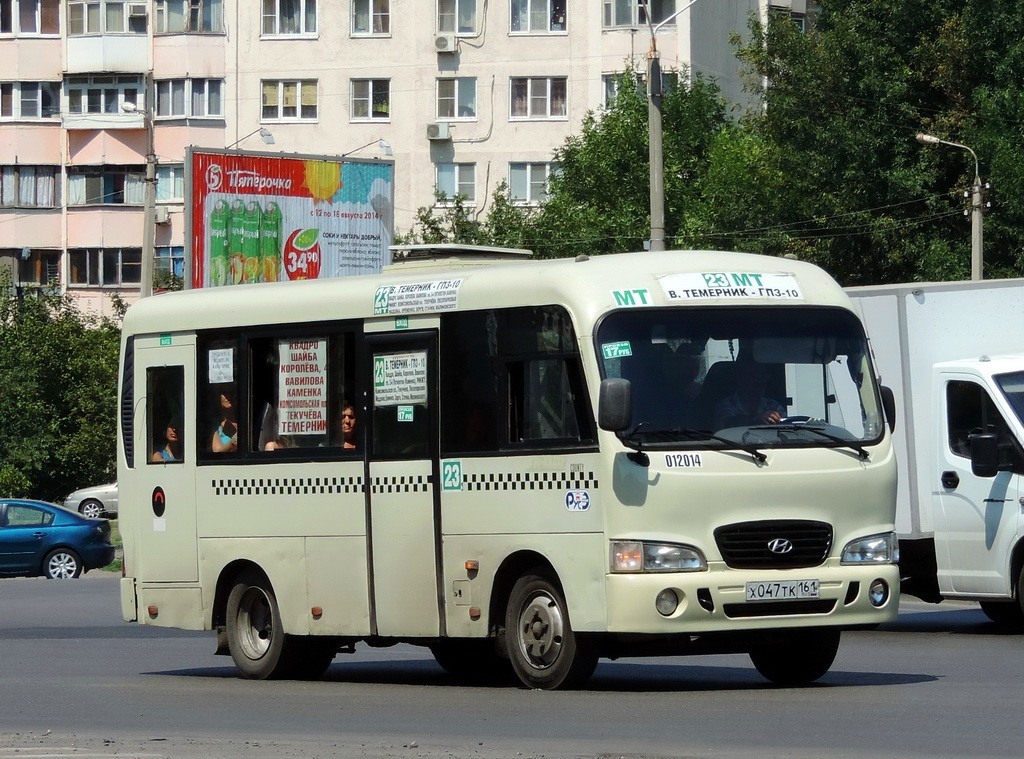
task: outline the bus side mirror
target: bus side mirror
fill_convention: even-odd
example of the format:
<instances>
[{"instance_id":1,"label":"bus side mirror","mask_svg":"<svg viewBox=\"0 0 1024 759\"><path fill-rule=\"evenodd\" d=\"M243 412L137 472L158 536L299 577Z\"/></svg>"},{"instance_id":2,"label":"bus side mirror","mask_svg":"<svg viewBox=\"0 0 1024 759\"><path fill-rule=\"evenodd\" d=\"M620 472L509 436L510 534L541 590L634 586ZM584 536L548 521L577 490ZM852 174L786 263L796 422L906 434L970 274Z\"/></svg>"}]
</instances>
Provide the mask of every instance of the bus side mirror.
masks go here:
<instances>
[{"instance_id":1,"label":"bus side mirror","mask_svg":"<svg viewBox=\"0 0 1024 759\"><path fill-rule=\"evenodd\" d=\"M614 432L619 432L626 429L632 418L632 394L630 381L622 378L607 378L601 381L599 393L598 416L598 423L601 429Z\"/></svg>"},{"instance_id":2,"label":"bus side mirror","mask_svg":"<svg viewBox=\"0 0 1024 759\"><path fill-rule=\"evenodd\" d=\"M896 405L894 393L890 387L883 385L880 388L883 412L891 433L895 431L896 421Z\"/></svg>"},{"instance_id":3,"label":"bus side mirror","mask_svg":"<svg viewBox=\"0 0 1024 759\"><path fill-rule=\"evenodd\" d=\"M998 442L997 435L990 433L980 433L969 436L972 472L976 477L989 478L996 476L999 470Z\"/></svg>"}]
</instances>

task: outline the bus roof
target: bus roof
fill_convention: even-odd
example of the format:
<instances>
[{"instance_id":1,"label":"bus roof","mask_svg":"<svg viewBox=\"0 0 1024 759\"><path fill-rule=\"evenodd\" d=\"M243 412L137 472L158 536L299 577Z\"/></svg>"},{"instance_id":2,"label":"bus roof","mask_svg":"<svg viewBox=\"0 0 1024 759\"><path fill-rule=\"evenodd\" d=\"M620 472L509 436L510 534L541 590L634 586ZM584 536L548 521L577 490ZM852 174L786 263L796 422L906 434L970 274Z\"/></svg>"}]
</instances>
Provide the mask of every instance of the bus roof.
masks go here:
<instances>
[{"instance_id":1,"label":"bus roof","mask_svg":"<svg viewBox=\"0 0 1024 759\"><path fill-rule=\"evenodd\" d=\"M603 312L623 307L685 305L830 305L850 308L850 301L836 282L823 270L807 262L745 253L695 250L657 251L521 262L500 259L489 265L436 269L396 267L382 274L187 290L147 298L130 307L124 320L125 334L157 334L196 329L442 313L448 311L539 305L563 304L575 317L579 334L590 334L590 327ZM792 282L800 297L785 299L740 295L739 291L763 281ZM688 288L716 283L733 286L683 290L685 299L670 291L672 283L682 283Z\"/></svg>"}]
</instances>

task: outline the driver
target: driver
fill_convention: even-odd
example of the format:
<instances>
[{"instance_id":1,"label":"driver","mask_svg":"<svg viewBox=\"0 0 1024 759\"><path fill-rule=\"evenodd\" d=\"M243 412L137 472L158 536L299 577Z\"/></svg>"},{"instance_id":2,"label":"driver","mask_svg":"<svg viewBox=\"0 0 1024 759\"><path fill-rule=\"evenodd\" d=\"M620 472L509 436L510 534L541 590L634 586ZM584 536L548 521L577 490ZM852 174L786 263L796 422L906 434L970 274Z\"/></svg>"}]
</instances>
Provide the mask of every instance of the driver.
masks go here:
<instances>
[{"instance_id":1,"label":"driver","mask_svg":"<svg viewBox=\"0 0 1024 759\"><path fill-rule=\"evenodd\" d=\"M719 429L738 426L762 424L778 424L785 416L785 408L777 401L764 395L769 374L767 365L747 360L737 364L736 391L719 402L715 410L716 425Z\"/></svg>"}]
</instances>

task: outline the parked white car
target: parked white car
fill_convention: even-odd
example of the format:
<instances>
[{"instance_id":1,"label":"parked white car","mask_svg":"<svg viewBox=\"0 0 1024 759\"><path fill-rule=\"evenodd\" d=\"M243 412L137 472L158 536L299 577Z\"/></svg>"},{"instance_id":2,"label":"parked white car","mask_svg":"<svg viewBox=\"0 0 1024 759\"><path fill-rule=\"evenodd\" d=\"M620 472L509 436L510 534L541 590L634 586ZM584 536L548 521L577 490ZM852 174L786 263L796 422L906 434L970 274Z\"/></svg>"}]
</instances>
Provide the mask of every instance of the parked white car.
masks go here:
<instances>
[{"instance_id":1,"label":"parked white car","mask_svg":"<svg viewBox=\"0 0 1024 759\"><path fill-rule=\"evenodd\" d=\"M118 510L118 489L116 481L115 483L80 489L68 495L63 504L65 508L78 512L87 518L116 517Z\"/></svg>"}]
</instances>

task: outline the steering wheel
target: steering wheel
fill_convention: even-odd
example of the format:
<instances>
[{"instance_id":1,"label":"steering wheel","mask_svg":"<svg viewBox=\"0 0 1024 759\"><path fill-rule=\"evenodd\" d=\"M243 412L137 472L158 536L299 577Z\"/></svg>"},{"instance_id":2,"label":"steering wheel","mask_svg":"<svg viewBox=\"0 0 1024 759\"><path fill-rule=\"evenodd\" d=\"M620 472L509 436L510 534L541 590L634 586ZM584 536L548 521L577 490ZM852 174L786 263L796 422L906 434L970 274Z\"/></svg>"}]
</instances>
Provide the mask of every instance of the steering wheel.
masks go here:
<instances>
[{"instance_id":1,"label":"steering wheel","mask_svg":"<svg viewBox=\"0 0 1024 759\"><path fill-rule=\"evenodd\" d=\"M801 415L794 416L788 416L784 417L780 420L779 424L798 424L805 423L811 420L811 416Z\"/></svg>"}]
</instances>

